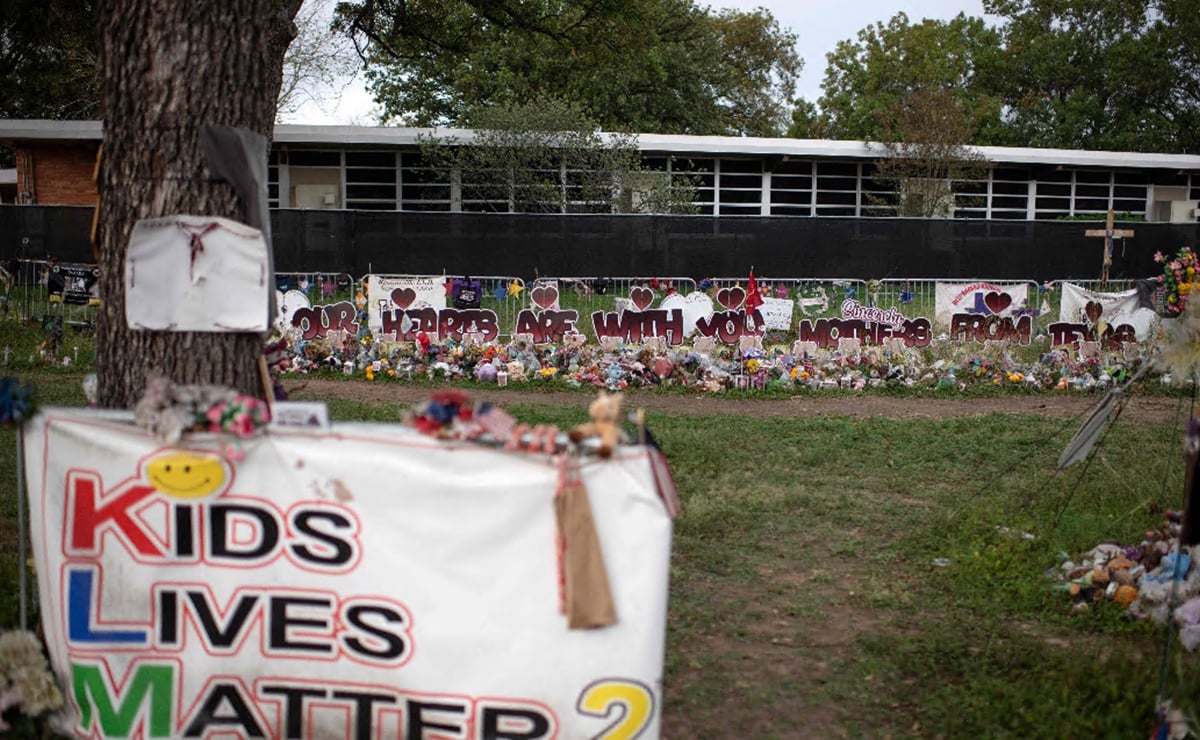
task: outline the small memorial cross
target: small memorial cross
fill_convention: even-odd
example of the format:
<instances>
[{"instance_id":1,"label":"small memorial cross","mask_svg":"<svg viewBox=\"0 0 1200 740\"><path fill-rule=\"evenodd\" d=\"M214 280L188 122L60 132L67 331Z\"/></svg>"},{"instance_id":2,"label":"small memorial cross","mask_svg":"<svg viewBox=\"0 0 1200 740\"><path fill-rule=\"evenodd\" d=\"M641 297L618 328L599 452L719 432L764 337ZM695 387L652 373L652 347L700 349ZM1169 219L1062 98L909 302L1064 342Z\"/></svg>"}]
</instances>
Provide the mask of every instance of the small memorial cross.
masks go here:
<instances>
[{"instance_id":1,"label":"small memorial cross","mask_svg":"<svg viewBox=\"0 0 1200 740\"><path fill-rule=\"evenodd\" d=\"M1099 237L1104 238L1104 247L1101 278L1101 282L1107 282L1109 278L1109 269L1112 263L1113 245L1113 240L1134 236L1134 231L1126 229L1114 229L1114 212L1111 208L1108 212L1104 229L1090 229L1085 231L1085 237Z\"/></svg>"}]
</instances>

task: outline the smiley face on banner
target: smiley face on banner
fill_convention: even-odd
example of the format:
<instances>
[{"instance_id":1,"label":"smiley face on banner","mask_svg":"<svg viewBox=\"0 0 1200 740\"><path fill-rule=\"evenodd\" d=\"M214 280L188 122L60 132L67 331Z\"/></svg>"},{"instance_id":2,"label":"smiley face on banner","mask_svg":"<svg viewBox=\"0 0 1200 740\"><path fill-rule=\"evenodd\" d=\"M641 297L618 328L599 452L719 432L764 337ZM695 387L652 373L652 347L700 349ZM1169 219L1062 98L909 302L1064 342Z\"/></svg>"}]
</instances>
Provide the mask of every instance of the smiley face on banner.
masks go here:
<instances>
[{"instance_id":1,"label":"smiley face on banner","mask_svg":"<svg viewBox=\"0 0 1200 740\"><path fill-rule=\"evenodd\" d=\"M206 497L223 490L231 476L226 462L218 455L186 451L170 451L149 461L145 468L145 476L157 490L172 498L186 500Z\"/></svg>"}]
</instances>

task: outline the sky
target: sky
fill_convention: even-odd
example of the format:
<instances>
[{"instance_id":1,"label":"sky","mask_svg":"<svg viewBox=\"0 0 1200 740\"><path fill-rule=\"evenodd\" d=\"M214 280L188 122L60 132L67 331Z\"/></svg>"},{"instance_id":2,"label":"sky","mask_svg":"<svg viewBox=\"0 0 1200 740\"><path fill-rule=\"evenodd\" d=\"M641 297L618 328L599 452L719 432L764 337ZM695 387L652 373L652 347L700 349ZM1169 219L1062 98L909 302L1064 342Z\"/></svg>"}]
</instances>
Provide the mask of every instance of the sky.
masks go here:
<instances>
[{"instance_id":1,"label":"sky","mask_svg":"<svg viewBox=\"0 0 1200 740\"><path fill-rule=\"evenodd\" d=\"M859 30L876 22L885 22L900 12L905 12L913 24L925 18L949 20L961 12L976 16L983 15L982 0L710 0L706 3L715 10L726 8L748 10L759 7L768 9L781 25L797 35L797 52L806 62L797 84L797 95L814 102L820 95L827 54L833 50L840 41L854 38ZM372 123L373 102L360 77L347 85L337 105L326 104L324 110L314 104L307 105L295 114L284 118L285 123L368 125Z\"/></svg>"}]
</instances>

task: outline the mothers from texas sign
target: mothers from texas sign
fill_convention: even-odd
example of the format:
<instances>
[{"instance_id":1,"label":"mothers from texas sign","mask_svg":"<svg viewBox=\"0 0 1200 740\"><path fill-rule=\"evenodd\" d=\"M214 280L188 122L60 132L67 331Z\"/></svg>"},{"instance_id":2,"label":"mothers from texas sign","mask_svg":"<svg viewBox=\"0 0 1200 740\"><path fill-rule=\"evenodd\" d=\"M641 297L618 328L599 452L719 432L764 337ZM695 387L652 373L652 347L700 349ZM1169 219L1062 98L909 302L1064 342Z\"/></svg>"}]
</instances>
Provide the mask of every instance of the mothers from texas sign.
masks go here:
<instances>
[{"instance_id":1,"label":"mothers from texas sign","mask_svg":"<svg viewBox=\"0 0 1200 740\"><path fill-rule=\"evenodd\" d=\"M948 331L948 336L953 340L981 342L990 340L1009 341L1029 345L1033 336L1033 312L1028 305L1028 285L1024 283L996 284L978 281L970 283L951 283L937 282L935 286L935 322L938 327Z\"/></svg>"},{"instance_id":2,"label":"mothers from texas sign","mask_svg":"<svg viewBox=\"0 0 1200 740\"><path fill-rule=\"evenodd\" d=\"M65 725L79 737L364 737L528 739L559 737L640 738L658 736L671 527L643 448L623 448L608 462L583 467L582 478L589 491L618 619L617 625L597 630L569 630L560 612L555 513L557 472L543 461L469 445L444 445L399 426L338 425L329 433L278 430L249 440L238 463L219 456L219 439L196 434L171 447L110 414L49 408L32 421L25 439L43 624L53 666L69 697Z\"/></svg>"},{"instance_id":3,"label":"mothers from texas sign","mask_svg":"<svg viewBox=\"0 0 1200 740\"><path fill-rule=\"evenodd\" d=\"M902 339L907 347L926 347L932 339L929 320L921 317L907 318L894 307L885 310L877 307L864 306L855 299L846 299L841 305L841 318L817 319L804 319L799 322L798 336L800 342L814 342L818 347L827 348L837 347L842 339L854 339L863 344L882 345L889 339Z\"/></svg>"}]
</instances>

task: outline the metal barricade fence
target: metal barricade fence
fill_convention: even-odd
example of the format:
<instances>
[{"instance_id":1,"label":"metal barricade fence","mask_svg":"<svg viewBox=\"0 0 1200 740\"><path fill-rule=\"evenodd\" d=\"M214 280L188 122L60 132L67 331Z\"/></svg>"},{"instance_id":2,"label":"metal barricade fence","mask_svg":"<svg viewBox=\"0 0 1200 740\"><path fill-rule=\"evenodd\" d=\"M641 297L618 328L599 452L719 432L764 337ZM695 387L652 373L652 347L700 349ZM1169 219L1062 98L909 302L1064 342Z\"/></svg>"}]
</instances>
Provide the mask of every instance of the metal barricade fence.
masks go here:
<instances>
[{"instance_id":1,"label":"metal barricade fence","mask_svg":"<svg viewBox=\"0 0 1200 740\"><path fill-rule=\"evenodd\" d=\"M1043 304L1045 292L1040 284L1033 280L976 278L963 279L911 278L867 281L866 291L871 305L886 309L894 307L907 318L925 317L931 321L936 335L949 330L945 320L952 313L988 313L997 307L1006 313L1032 315L1034 330L1044 329L1055 320ZM977 284L992 285L1012 294L991 306L978 302L986 297L986 293L976 290L970 292L975 295L970 305L954 305L955 294L943 296L945 314L939 322L938 284L964 289Z\"/></svg>"},{"instance_id":2,"label":"metal barricade fence","mask_svg":"<svg viewBox=\"0 0 1200 740\"><path fill-rule=\"evenodd\" d=\"M349 273L311 272L276 272L275 277L275 287L277 292L284 294L294 291L303 295L310 305L326 305L346 301L353 302L358 288L358 282Z\"/></svg>"},{"instance_id":3,"label":"metal barricade fence","mask_svg":"<svg viewBox=\"0 0 1200 740\"><path fill-rule=\"evenodd\" d=\"M841 305L847 300L858 300L866 305L867 282L859 279L817 278L782 278L766 275L755 277L755 281L763 297L790 299L794 302L793 317L788 333L795 334L799 321L841 317ZM713 292L724 288L740 287L744 289L748 288L748 277L723 277L710 279Z\"/></svg>"},{"instance_id":4,"label":"metal barricade fence","mask_svg":"<svg viewBox=\"0 0 1200 740\"><path fill-rule=\"evenodd\" d=\"M100 302L97 290L98 267L88 264L62 263L52 260L15 259L0 268L0 315L22 321L42 321L60 319L65 324L80 327L93 327Z\"/></svg>"},{"instance_id":5,"label":"metal barricade fence","mask_svg":"<svg viewBox=\"0 0 1200 740\"><path fill-rule=\"evenodd\" d=\"M938 284L989 283L998 286L1024 286L1025 296L1017 311L1030 311L1036 331L1060 320L1063 285L1070 283L1095 293L1114 293L1137 289L1137 280L1057 280L1041 283L1032 280L907 278L878 280L778 277L767 274L755 278L764 297L787 298L795 302L790 330L794 335L799 320L840 317L843 302L852 299L867 307L895 308L907 318L926 317L936 322ZM485 275L468 278L480 282L479 306L496 311L502 339L512 335L521 309L550 307L534 303L534 294L544 301L549 288L555 288L558 308L579 312L578 329L594 340L590 317L593 312L617 310L616 298L628 299L635 286L652 290L656 307L671 291L686 295L701 290L715 299L722 288L747 287L747 276L699 279L682 277L541 276L528 283L516 276ZM0 267L0 317L25 321L61 320L64 324L86 327L94 325L100 298L95 291L96 265L57 263L51 260L15 259ZM323 305L365 298L367 279L340 272L276 272L276 290L283 294L298 290L311 305ZM462 280L455 275L379 274L381 278ZM1154 286L1149 297L1160 310L1163 298L1162 286ZM972 305L965 309L977 312L980 307Z\"/></svg>"}]
</instances>

